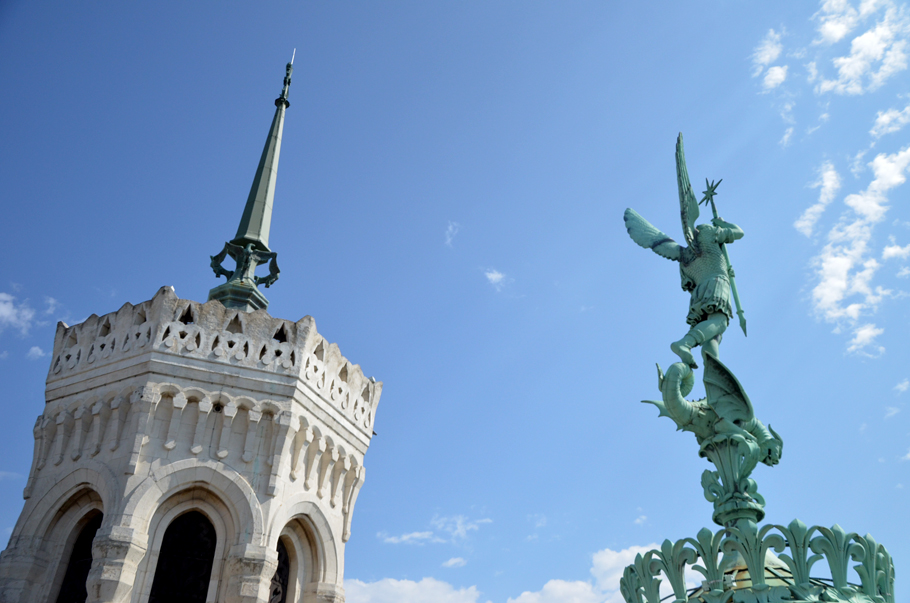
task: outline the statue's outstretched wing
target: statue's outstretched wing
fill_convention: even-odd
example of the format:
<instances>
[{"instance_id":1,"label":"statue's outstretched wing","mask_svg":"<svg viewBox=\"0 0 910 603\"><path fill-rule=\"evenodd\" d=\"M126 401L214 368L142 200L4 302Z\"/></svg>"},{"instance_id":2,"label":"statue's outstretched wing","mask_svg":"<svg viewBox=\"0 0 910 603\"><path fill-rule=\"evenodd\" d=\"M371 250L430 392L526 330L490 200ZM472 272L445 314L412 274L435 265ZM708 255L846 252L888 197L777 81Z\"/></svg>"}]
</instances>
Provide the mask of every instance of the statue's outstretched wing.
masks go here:
<instances>
[{"instance_id":1,"label":"statue's outstretched wing","mask_svg":"<svg viewBox=\"0 0 910 603\"><path fill-rule=\"evenodd\" d=\"M645 219L632 209L627 208L624 213L624 219L627 230L632 240L642 247L650 249L665 258L676 261L680 260L682 247L672 239L652 225Z\"/></svg>"},{"instance_id":2,"label":"statue's outstretched wing","mask_svg":"<svg viewBox=\"0 0 910 603\"><path fill-rule=\"evenodd\" d=\"M754 419L754 410L748 397L738 380L727 367L711 354L704 354L705 368L704 382L708 404L713 408L719 417L740 425L746 425Z\"/></svg>"},{"instance_id":3,"label":"statue's outstretched wing","mask_svg":"<svg viewBox=\"0 0 910 603\"><path fill-rule=\"evenodd\" d=\"M676 148L676 163L682 227L687 245L695 248L695 223L699 216L699 205L690 182L685 159L682 132L678 137Z\"/></svg>"}]
</instances>

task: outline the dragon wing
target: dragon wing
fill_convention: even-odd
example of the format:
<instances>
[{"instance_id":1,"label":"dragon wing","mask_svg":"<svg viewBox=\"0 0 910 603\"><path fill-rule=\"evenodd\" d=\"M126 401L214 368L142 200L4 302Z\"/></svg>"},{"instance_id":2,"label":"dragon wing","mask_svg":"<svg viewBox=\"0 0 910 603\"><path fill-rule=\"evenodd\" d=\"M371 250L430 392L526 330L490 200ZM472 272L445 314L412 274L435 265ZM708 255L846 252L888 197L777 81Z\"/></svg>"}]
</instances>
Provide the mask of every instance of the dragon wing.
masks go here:
<instances>
[{"instance_id":1,"label":"dragon wing","mask_svg":"<svg viewBox=\"0 0 910 603\"><path fill-rule=\"evenodd\" d=\"M755 419L754 410L746 393L737 379L727 367L711 354L705 354L705 372L704 381L708 404L714 409L718 416L731 422L744 426Z\"/></svg>"},{"instance_id":2,"label":"dragon wing","mask_svg":"<svg viewBox=\"0 0 910 603\"><path fill-rule=\"evenodd\" d=\"M690 182L685 159L682 133L680 133L676 145L676 161L681 221L686 243L691 247L695 247L695 223L699 216L699 205Z\"/></svg>"},{"instance_id":3,"label":"dragon wing","mask_svg":"<svg viewBox=\"0 0 910 603\"><path fill-rule=\"evenodd\" d=\"M682 247L667 235L656 228L631 208L627 208L624 213L624 219L627 230L632 240L642 247L651 250L665 258L676 261L680 260Z\"/></svg>"}]
</instances>

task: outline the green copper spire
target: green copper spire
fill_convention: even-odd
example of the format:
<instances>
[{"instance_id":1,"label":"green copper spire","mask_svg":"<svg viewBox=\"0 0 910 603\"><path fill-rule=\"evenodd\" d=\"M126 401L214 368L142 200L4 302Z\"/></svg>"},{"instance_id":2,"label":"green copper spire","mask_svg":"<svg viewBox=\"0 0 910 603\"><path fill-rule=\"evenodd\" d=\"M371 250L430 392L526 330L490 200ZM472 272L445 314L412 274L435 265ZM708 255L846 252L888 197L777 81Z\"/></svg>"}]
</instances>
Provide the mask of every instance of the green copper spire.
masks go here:
<instances>
[{"instance_id":1,"label":"green copper spire","mask_svg":"<svg viewBox=\"0 0 910 603\"><path fill-rule=\"evenodd\" d=\"M227 307L251 311L268 308L268 301L256 286L263 283L267 288L278 279L279 271L276 259L277 254L270 250L268 242L283 127L286 109L291 105L288 100L295 50L292 60L287 65L281 95L275 100L276 110L238 229L235 238L226 244L219 254L211 257L211 266L217 277L225 275L229 281L209 291L209 300L218 300ZM269 275L265 277L255 277L255 267L269 261ZM237 262L234 272L224 269L221 264L228 254Z\"/></svg>"}]
</instances>

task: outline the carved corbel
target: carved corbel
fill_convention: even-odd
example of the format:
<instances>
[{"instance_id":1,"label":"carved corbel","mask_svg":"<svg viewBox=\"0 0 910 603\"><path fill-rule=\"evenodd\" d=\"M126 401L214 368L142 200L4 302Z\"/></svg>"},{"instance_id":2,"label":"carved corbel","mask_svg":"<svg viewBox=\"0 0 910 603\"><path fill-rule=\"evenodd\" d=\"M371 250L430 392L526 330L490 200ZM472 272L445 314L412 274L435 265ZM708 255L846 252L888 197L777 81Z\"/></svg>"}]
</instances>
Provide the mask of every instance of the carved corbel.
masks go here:
<instances>
[{"instance_id":1,"label":"carved corbel","mask_svg":"<svg viewBox=\"0 0 910 603\"><path fill-rule=\"evenodd\" d=\"M91 427L92 435L89 454L93 457L97 455L101 449L101 439L103 436L103 428L102 423L106 417L104 412L105 406L104 401L98 401L91 407L92 419Z\"/></svg>"},{"instance_id":2,"label":"carved corbel","mask_svg":"<svg viewBox=\"0 0 910 603\"><path fill-rule=\"evenodd\" d=\"M164 448L168 450L175 449L177 442L177 438L179 434L179 429L182 422L182 415L187 403L187 397L181 392L175 395L172 399L172 411L170 419Z\"/></svg>"},{"instance_id":3,"label":"carved corbel","mask_svg":"<svg viewBox=\"0 0 910 603\"><path fill-rule=\"evenodd\" d=\"M243 462L248 463L252 461L255 457L255 452L253 448L258 425L262 415L260 411L250 409L248 413L247 430L245 435L243 456L242 457Z\"/></svg>"},{"instance_id":4,"label":"carved corbel","mask_svg":"<svg viewBox=\"0 0 910 603\"><path fill-rule=\"evenodd\" d=\"M308 446L305 458L306 464L304 486L305 490L310 490L313 486L316 478L317 468L324 452L326 448L326 438L321 437Z\"/></svg>"},{"instance_id":5,"label":"carved corbel","mask_svg":"<svg viewBox=\"0 0 910 603\"><path fill-rule=\"evenodd\" d=\"M58 465L63 461L67 440L72 431L73 421L72 415L69 411L63 410L58 413L55 420L57 428L54 439L53 450L54 464Z\"/></svg>"},{"instance_id":6,"label":"carved corbel","mask_svg":"<svg viewBox=\"0 0 910 603\"><path fill-rule=\"evenodd\" d=\"M131 396L131 407L134 411L134 420L133 429L134 439L129 459L125 473L130 475L134 474L139 461L142 446L148 441L149 424L154 407L161 398L156 387L145 385L133 392Z\"/></svg>"},{"instance_id":7,"label":"carved corbel","mask_svg":"<svg viewBox=\"0 0 910 603\"><path fill-rule=\"evenodd\" d=\"M111 403L110 434L111 441L109 447L110 451L114 451L119 447L121 422L121 417L123 413L123 408L124 397L118 395Z\"/></svg>"},{"instance_id":8,"label":"carved corbel","mask_svg":"<svg viewBox=\"0 0 910 603\"><path fill-rule=\"evenodd\" d=\"M237 413L237 406L232 402L224 406L222 413L222 427L219 442L219 449L216 456L221 460L227 457L229 453L229 447L233 421Z\"/></svg>"},{"instance_id":9,"label":"carved corbel","mask_svg":"<svg viewBox=\"0 0 910 603\"><path fill-rule=\"evenodd\" d=\"M335 463L332 479L330 495L329 501L332 508L336 507L338 499L338 494L343 491L342 485L347 474L352 469L352 462L350 456L345 456Z\"/></svg>"},{"instance_id":10,"label":"carved corbel","mask_svg":"<svg viewBox=\"0 0 910 603\"><path fill-rule=\"evenodd\" d=\"M281 460L288 445L293 417L292 413L288 411L282 411L274 418L274 427L277 431L272 440L273 445L271 474L267 492L268 496L275 496L277 492Z\"/></svg>"},{"instance_id":11,"label":"carved corbel","mask_svg":"<svg viewBox=\"0 0 910 603\"><path fill-rule=\"evenodd\" d=\"M302 468L305 474L305 454L314 439L314 433L311 428L305 427L303 418L301 421L301 428L298 432L299 445L294 451L291 463L290 478L296 480Z\"/></svg>"},{"instance_id":12,"label":"carved corbel","mask_svg":"<svg viewBox=\"0 0 910 603\"><path fill-rule=\"evenodd\" d=\"M83 439L85 429L83 423L83 418L88 410L85 405L81 405L76 410L74 414L74 423L73 434L71 438L71 449L70 458L75 461L79 459L82 454Z\"/></svg>"},{"instance_id":13,"label":"carved corbel","mask_svg":"<svg viewBox=\"0 0 910 603\"><path fill-rule=\"evenodd\" d=\"M203 448L202 444L208 416L214 406L208 397L204 397L198 404L197 422L195 428L193 442L190 450L192 454L197 455L201 452Z\"/></svg>"},{"instance_id":14,"label":"carved corbel","mask_svg":"<svg viewBox=\"0 0 910 603\"><path fill-rule=\"evenodd\" d=\"M340 455L337 448L332 446L331 450L323 454L321 458L318 483L317 496L324 499L329 484L334 466L339 459Z\"/></svg>"},{"instance_id":15,"label":"carved corbel","mask_svg":"<svg viewBox=\"0 0 910 603\"><path fill-rule=\"evenodd\" d=\"M361 465L347 474L352 478L346 484L344 503L342 511L344 515L344 524L342 538L342 542L347 542L351 534L351 524L354 506L360 490L365 480L365 467Z\"/></svg>"}]
</instances>

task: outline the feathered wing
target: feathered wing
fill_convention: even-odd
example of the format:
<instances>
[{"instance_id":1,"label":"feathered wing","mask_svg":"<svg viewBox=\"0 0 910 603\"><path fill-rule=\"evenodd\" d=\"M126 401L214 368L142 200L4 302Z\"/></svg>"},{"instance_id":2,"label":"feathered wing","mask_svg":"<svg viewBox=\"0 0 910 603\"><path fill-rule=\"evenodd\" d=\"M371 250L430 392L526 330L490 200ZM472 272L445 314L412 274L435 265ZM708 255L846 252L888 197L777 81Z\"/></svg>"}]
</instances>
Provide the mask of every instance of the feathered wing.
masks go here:
<instances>
[{"instance_id":1,"label":"feathered wing","mask_svg":"<svg viewBox=\"0 0 910 603\"><path fill-rule=\"evenodd\" d=\"M664 233L659 230L632 209L627 208L624 213L624 219L627 230L632 240L642 247L649 249L665 258L675 261L680 261L682 247Z\"/></svg>"},{"instance_id":2,"label":"feathered wing","mask_svg":"<svg viewBox=\"0 0 910 603\"><path fill-rule=\"evenodd\" d=\"M695 245L695 238L694 225L699 216L699 205L690 182L685 159L682 133L680 133L676 145L676 161L681 221L686 242L690 247Z\"/></svg>"},{"instance_id":3,"label":"feathered wing","mask_svg":"<svg viewBox=\"0 0 910 603\"><path fill-rule=\"evenodd\" d=\"M711 354L705 354L705 369L704 382L708 404L714 409L718 416L743 426L749 423L755 418L753 408L746 393L737 379L727 367Z\"/></svg>"}]
</instances>

